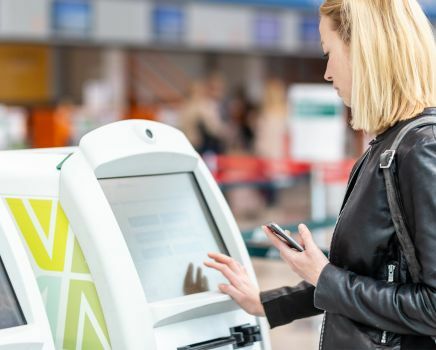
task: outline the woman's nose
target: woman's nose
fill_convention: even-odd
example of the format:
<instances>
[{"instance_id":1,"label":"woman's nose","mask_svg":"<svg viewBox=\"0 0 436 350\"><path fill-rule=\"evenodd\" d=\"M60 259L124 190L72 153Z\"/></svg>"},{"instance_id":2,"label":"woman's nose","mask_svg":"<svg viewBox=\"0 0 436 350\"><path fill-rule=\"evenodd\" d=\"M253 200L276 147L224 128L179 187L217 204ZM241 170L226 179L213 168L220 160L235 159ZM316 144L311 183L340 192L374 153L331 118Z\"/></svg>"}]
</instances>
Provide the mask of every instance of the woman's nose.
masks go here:
<instances>
[{"instance_id":1,"label":"woman's nose","mask_svg":"<svg viewBox=\"0 0 436 350\"><path fill-rule=\"evenodd\" d=\"M324 79L329 82L332 82L333 81L333 77L331 75L328 71L327 69L324 75Z\"/></svg>"},{"instance_id":2,"label":"woman's nose","mask_svg":"<svg viewBox=\"0 0 436 350\"><path fill-rule=\"evenodd\" d=\"M330 66L329 62L327 62L326 68L324 76L324 79L329 82L332 82L333 81L333 77L331 73Z\"/></svg>"}]
</instances>

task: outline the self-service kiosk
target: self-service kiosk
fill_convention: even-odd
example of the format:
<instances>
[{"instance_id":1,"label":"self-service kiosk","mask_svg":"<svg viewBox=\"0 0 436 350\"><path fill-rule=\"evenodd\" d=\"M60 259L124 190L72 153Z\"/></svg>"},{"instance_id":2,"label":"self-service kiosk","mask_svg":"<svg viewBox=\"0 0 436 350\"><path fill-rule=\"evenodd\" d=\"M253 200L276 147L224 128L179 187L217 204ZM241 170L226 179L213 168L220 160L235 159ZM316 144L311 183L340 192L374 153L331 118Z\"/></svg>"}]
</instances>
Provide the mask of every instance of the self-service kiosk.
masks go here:
<instances>
[{"instance_id":1,"label":"self-service kiosk","mask_svg":"<svg viewBox=\"0 0 436 350\"><path fill-rule=\"evenodd\" d=\"M226 281L217 271L202 268L208 251L218 251L232 256L244 265L255 282L255 277L248 254L235 221L216 183L202 160L181 132L168 126L154 122L137 120L117 122L93 131L82 139L78 148L53 150L12 151L0 153L0 212L11 223L0 232L1 240L11 236L15 244L1 247L0 253L11 258L1 272L13 282L6 293L17 308L16 317L11 329L31 327L31 321L42 330L39 334L52 334L44 343L48 350L52 339L56 349L184 350L229 349L240 348L270 350L266 320L245 314L228 296L218 292L218 284ZM37 290L35 279L39 288L38 298L34 295ZM18 261L25 262L19 271ZM0 347L4 338L0 330Z\"/></svg>"}]
</instances>

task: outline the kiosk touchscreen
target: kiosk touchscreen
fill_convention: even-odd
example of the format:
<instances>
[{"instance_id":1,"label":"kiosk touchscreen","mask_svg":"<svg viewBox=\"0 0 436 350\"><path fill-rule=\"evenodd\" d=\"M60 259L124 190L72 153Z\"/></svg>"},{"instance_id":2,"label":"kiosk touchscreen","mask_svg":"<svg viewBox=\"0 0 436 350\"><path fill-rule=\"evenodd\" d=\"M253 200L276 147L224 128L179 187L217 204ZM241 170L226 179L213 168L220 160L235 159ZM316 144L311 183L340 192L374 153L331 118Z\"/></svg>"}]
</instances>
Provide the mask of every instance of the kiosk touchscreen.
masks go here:
<instances>
[{"instance_id":1,"label":"kiosk touchscreen","mask_svg":"<svg viewBox=\"0 0 436 350\"><path fill-rule=\"evenodd\" d=\"M7 264L0 250L5 269L0 269L0 282L9 276L10 284L4 283L0 292L8 311L0 317L0 324L9 324L14 329L26 328L35 323L30 315L42 315L37 325L50 324L45 329L55 349L74 350L100 349L135 350L181 350L234 349L269 350L268 327L264 319L248 315L228 296L219 292L218 285L226 281L217 271L202 267L209 251L217 251L230 255L245 266L254 283L255 277L247 251L236 223L221 192L205 164L182 133L177 129L151 121L136 120L116 122L95 130L82 138L79 147L66 149L10 152L0 152L0 168L0 217L2 205L18 248L10 251L18 252L28 269L26 276L15 268L19 258ZM22 301L20 278L22 282L30 279L36 296L28 303L39 309L39 313L29 314ZM41 341L45 349L50 349L48 341ZM0 349L4 337L0 328Z\"/></svg>"},{"instance_id":2,"label":"kiosk touchscreen","mask_svg":"<svg viewBox=\"0 0 436 350\"><path fill-rule=\"evenodd\" d=\"M22 310L12 286L10 279L5 268L2 260L0 258L0 329L4 329L26 325L27 324Z\"/></svg>"},{"instance_id":3,"label":"kiosk touchscreen","mask_svg":"<svg viewBox=\"0 0 436 350\"><path fill-rule=\"evenodd\" d=\"M217 284L226 282L222 276L209 269L203 271L200 269L205 259L205 252L216 251L229 254L192 173L179 173L149 176L106 179L101 179L100 183L112 209L125 239L148 301L153 302L211 290L218 290Z\"/></svg>"}]
</instances>

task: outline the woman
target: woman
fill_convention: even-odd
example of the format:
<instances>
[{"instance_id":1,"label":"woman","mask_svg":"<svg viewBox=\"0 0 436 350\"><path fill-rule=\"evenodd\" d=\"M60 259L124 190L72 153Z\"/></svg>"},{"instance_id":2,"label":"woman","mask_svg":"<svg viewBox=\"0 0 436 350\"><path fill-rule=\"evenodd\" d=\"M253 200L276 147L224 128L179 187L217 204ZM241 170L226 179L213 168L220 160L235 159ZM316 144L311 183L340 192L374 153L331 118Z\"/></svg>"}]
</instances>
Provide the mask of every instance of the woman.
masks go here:
<instances>
[{"instance_id":1,"label":"woman","mask_svg":"<svg viewBox=\"0 0 436 350\"><path fill-rule=\"evenodd\" d=\"M267 317L272 328L298 319L325 312L320 344L320 349L436 349L436 345L431 337L436 335L436 125L416 127L408 133L398 148L394 163L397 185L402 201L402 207L421 268L419 283L413 283L395 231L389 208L382 170L379 166L381 154L389 147L401 128L424 115L436 115L436 68L435 42L430 25L416 0L325 0L321 7L320 30L323 50L328 60L325 79L333 84L346 105L352 107L352 128L377 135L370 143L369 149L356 164L352 172L340 215L336 225L328 261L314 242L307 226L299 225L299 238L306 250L301 253L291 250L264 227L264 231L288 264L305 281L295 287L285 287L260 293L251 283L243 268L231 258L215 253L209 255L213 260L204 264L222 272L231 283L220 286L220 290L229 295L250 314Z\"/></svg>"},{"instance_id":2,"label":"woman","mask_svg":"<svg viewBox=\"0 0 436 350\"><path fill-rule=\"evenodd\" d=\"M225 129L220 117L219 112L215 105L214 101L208 97L205 85L203 81L196 81L192 84L188 98L182 108L179 127L183 131L194 147L201 155L206 152L221 153L223 150Z\"/></svg>"},{"instance_id":3,"label":"woman","mask_svg":"<svg viewBox=\"0 0 436 350\"><path fill-rule=\"evenodd\" d=\"M270 160L281 160L285 158L287 149L286 145L287 127L287 115L286 92L284 83L280 79L272 78L266 82L264 90L264 95L260 112L255 129L255 152L257 156ZM270 140L275 140L274 144ZM275 174L275 176L280 176L280 174Z\"/></svg>"}]
</instances>

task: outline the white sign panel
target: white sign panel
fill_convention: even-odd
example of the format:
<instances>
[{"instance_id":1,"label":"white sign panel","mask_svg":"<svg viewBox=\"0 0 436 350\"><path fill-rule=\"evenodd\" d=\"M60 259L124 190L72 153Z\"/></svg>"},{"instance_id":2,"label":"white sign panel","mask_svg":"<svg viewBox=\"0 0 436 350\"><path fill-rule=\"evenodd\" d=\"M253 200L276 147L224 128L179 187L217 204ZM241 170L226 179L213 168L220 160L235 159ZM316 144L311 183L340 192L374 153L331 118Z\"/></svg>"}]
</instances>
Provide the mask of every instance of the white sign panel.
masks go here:
<instances>
[{"instance_id":1,"label":"white sign panel","mask_svg":"<svg viewBox=\"0 0 436 350\"><path fill-rule=\"evenodd\" d=\"M281 48L286 51L295 52L300 46L299 34L300 26L300 17L297 12L289 11L285 11L282 15L283 29L283 33L281 43Z\"/></svg>"},{"instance_id":2,"label":"white sign panel","mask_svg":"<svg viewBox=\"0 0 436 350\"><path fill-rule=\"evenodd\" d=\"M187 9L187 44L199 47L247 49L251 46L252 38L252 12L247 8L235 6L224 6L191 4Z\"/></svg>"},{"instance_id":3,"label":"white sign panel","mask_svg":"<svg viewBox=\"0 0 436 350\"><path fill-rule=\"evenodd\" d=\"M35 1L23 0L0 0L0 32L2 36L33 38L46 38L49 33L49 16L50 12L49 7L49 0L39 0Z\"/></svg>"},{"instance_id":4,"label":"white sign panel","mask_svg":"<svg viewBox=\"0 0 436 350\"><path fill-rule=\"evenodd\" d=\"M345 148L346 126L344 114L344 107L342 101L332 86L325 84L299 84L292 86L289 90L288 99L290 115L289 117L291 136L291 154L296 160L314 162L322 162L337 161L345 158Z\"/></svg>"},{"instance_id":5,"label":"white sign panel","mask_svg":"<svg viewBox=\"0 0 436 350\"><path fill-rule=\"evenodd\" d=\"M108 0L104 1L95 1L95 36L96 40L111 41L136 42L143 43L150 40L151 26L149 18L150 16L150 3L142 1L129 1Z\"/></svg>"}]
</instances>

